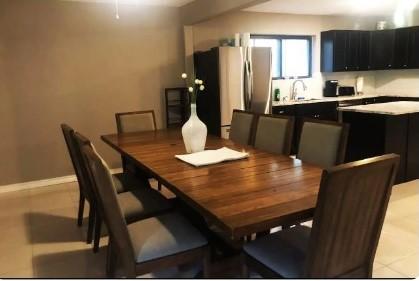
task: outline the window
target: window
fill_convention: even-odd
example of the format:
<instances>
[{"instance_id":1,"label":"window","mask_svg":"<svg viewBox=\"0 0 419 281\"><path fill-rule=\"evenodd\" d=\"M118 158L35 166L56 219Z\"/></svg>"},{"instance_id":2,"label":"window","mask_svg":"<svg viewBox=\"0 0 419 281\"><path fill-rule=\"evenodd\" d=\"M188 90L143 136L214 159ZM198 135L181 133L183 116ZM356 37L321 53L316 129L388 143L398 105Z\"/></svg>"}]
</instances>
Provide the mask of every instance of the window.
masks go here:
<instances>
[{"instance_id":1,"label":"window","mask_svg":"<svg viewBox=\"0 0 419 281\"><path fill-rule=\"evenodd\" d=\"M272 68L274 79L297 78L306 78L311 77L312 73L311 69L312 61L312 36L266 35L252 35L250 43L252 47L272 47L272 59L273 63Z\"/></svg>"}]
</instances>

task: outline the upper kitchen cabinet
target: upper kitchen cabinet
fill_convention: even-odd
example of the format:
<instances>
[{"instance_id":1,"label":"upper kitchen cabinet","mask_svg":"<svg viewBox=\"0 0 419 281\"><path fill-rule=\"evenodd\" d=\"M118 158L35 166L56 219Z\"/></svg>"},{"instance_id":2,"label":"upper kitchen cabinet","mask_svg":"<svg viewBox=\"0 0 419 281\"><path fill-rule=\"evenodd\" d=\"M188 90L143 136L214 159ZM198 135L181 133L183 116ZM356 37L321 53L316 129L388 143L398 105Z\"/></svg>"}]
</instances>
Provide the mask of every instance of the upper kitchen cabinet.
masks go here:
<instances>
[{"instance_id":1,"label":"upper kitchen cabinet","mask_svg":"<svg viewBox=\"0 0 419 281\"><path fill-rule=\"evenodd\" d=\"M410 68L419 68L419 26L414 27L410 28L409 41L410 39L409 65Z\"/></svg>"},{"instance_id":2,"label":"upper kitchen cabinet","mask_svg":"<svg viewBox=\"0 0 419 281\"><path fill-rule=\"evenodd\" d=\"M395 33L395 30L382 30L371 32L370 43L370 65L372 69L376 70L380 70L389 69L393 68L394 60Z\"/></svg>"},{"instance_id":3,"label":"upper kitchen cabinet","mask_svg":"<svg viewBox=\"0 0 419 281\"><path fill-rule=\"evenodd\" d=\"M344 30L335 30L322 32L321 45L321 72L355 71L405 69L419 68L419 26L388 30L366 31Z\"/></svg>"},{"instance_id":4,"label":"upper kitchen cabinet","mask_svg":"<svg viewBox=\"0 0 419 281\"><path fill-rule=\"evenodd\" d=\"M410 47L411 49L410 43L410 39L411 29L409 28L401 28L395 30L394 56L394 68L399 69L404 69L409 67L409 61Z\"/></svg>"},{"instance_id":5,"label":"upper kitchen cabinet","mask_svg":"<svg viewBox=\"0 0 419 281\"><path fill-rule=\"evenodd\" d=\"M369 70L371 69L370 62L370 31L360 31L359 34L359 50L358 63L359 69L357 70L364 71Z\"/></svg>"},{"instance_id":6,"label":"upper kitchen cabinet","mask_svg":"<svg viewBox=\"0 0 419 281\"><path fill-rule=\"evenodd\" d=\"M361 31L341 30L332 30L332 31L321 32L321 54L322 60L321 67L321 71L324 72L353 71L360 70L360 55L364 56L368 52L360 49L369 46L369 42L362 41L361 45Z\"/></svg>"}]
</instances>

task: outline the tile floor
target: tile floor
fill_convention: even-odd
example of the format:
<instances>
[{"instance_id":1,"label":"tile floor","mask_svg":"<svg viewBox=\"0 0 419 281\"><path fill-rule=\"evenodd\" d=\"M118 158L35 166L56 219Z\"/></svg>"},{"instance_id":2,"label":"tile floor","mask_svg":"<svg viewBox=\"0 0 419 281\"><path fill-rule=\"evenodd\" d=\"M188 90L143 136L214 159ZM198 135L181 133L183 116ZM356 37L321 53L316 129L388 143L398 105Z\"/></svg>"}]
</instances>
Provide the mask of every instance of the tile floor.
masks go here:
<instances>
[{"instance_id":1,"label":"tile floor","mask_svg":"<svg viewBox=\"0 0 419 281\"><path fill-rule=\"evenodd\" d=\"M30 190L0 194L0 278L25 277L52 278L67 277L82 278L104 277L106 249L102 248L98 254L93 254L90 245L84 243L86 228L76 228L76 218L78 199L77 183L71 183ZM419 181L415 181L394 188L376 256L373 277L382 278L394 278L415 277L419 276ZM106 244L106 239L102 239L102 245Z\"/></svg>"}]
</instances>

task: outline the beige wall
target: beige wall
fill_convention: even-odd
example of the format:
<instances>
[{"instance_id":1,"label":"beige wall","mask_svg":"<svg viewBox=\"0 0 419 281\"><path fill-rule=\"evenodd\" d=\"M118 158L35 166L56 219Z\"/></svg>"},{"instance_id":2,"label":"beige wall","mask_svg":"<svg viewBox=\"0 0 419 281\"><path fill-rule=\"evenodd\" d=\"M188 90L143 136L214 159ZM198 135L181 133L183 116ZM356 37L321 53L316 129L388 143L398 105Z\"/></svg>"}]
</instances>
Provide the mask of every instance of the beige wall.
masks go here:
<instances>
[{"instance_id":1,"label":"beige wall","mask_svg":"<svg viewBox=\"0 0 419 281\"><path fill-rule=\"evenodd\" d=\"M163 125L163 87L180 86L182 82L178 78L184 67L183 48L183 30L180 23L179 8L153 8L133 5L120 7L121 20L116 20L112 4L98 4L48 0L0 0L0 126L1 130L0 155L0 186L10 184L73 174L59 126L61 122L67 122L92 139L113 167L119 167L119 157L99 140L99 135L116 131L114 112L155 109L159 127Z\"/></svg>"},{"instance_id":2,"label":"beige wall","mask_svg":"<svg viewBox=\"0 0 419 281\"><path fill-rule=\"evenodd\" d=\"M357 76L363 76L365 79L365 84L364 93L368 95L380 93L388 94L393 93L419 96L419 70L404 71L351 72L343 73L324 74L320 73L320 32L332 29L358 29L373 30L376 26L376 22L382 18L367 17L308 16L306 15L295 15L262 13L244 12L235 12L235 13L224 15L205 22L194 25L194 45L196 51L202 51L218 45L219 40L226 37L233 38L235 33L241 33L248 32L256 34L278 34L301 35L312 35L314 39L313 45L313 78L304 80L308 86L307 97L317 98L322 96L323 81L327 79L338 79L344 85L354 85ZM278 80L273 82L273 87L277 87L281 89L281 96L288 95L290 91L290 86L293 80Z\"/></svg>"}]
</instances>

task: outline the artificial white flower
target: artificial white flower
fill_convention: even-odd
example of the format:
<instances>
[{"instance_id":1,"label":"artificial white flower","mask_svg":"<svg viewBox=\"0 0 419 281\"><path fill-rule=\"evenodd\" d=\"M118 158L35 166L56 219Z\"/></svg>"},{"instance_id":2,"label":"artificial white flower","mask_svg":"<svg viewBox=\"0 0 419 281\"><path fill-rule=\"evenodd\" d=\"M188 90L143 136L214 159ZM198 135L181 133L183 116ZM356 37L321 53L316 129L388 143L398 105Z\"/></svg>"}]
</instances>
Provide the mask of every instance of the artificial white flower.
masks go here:
<instances>
[{"instance_id":1,"label":"artificial white flower","mask_svg":"<svg viewBox=\"0 0 419 281\"><path fill-rule=\"evenodd\" d=\"M205 89L205 86L203 85L201 85L199 89L202 91L206 90Z\"/></svg>"},{"instance_id":2,"label":"artificial white flower","mask_svg":"<svg viewBox=\"0 0 419 281\"><path fill-rule=\"evenodd\" d=\"M195 82L196 85L199 85L200 84L200 80L198 79L196 79Z\"/></svg>"},{"instance_id":3,"label":"artificial white flower","mask_svg":"<svg viewBox=\"0 0 419 281\"><path fill-rule=\"evenodd\" d=\"M182 76L183 79L186 79L188 77L186 73L183 73Z\"/></svg>"},{"instance_id":4,"label":"artificial white flower","mask_svg":"<svg viewBox=\"0 0 419 281\"><path fill-rule=\"evenodd\" d=\"M198 82L199 85L203 85L203 80L199 80L199 84Z\"/></svg>"},{"instance_id":5,"label":"artificial white flower","mask_svg":"<svg viewBox=\"0 0 419 281\"><path fill-rule=\"evenodd\" d=\"M193 93L194 90L193 87L189 87L189 89L188 89L190 93Z\"/></svg>"}]
</instances>

